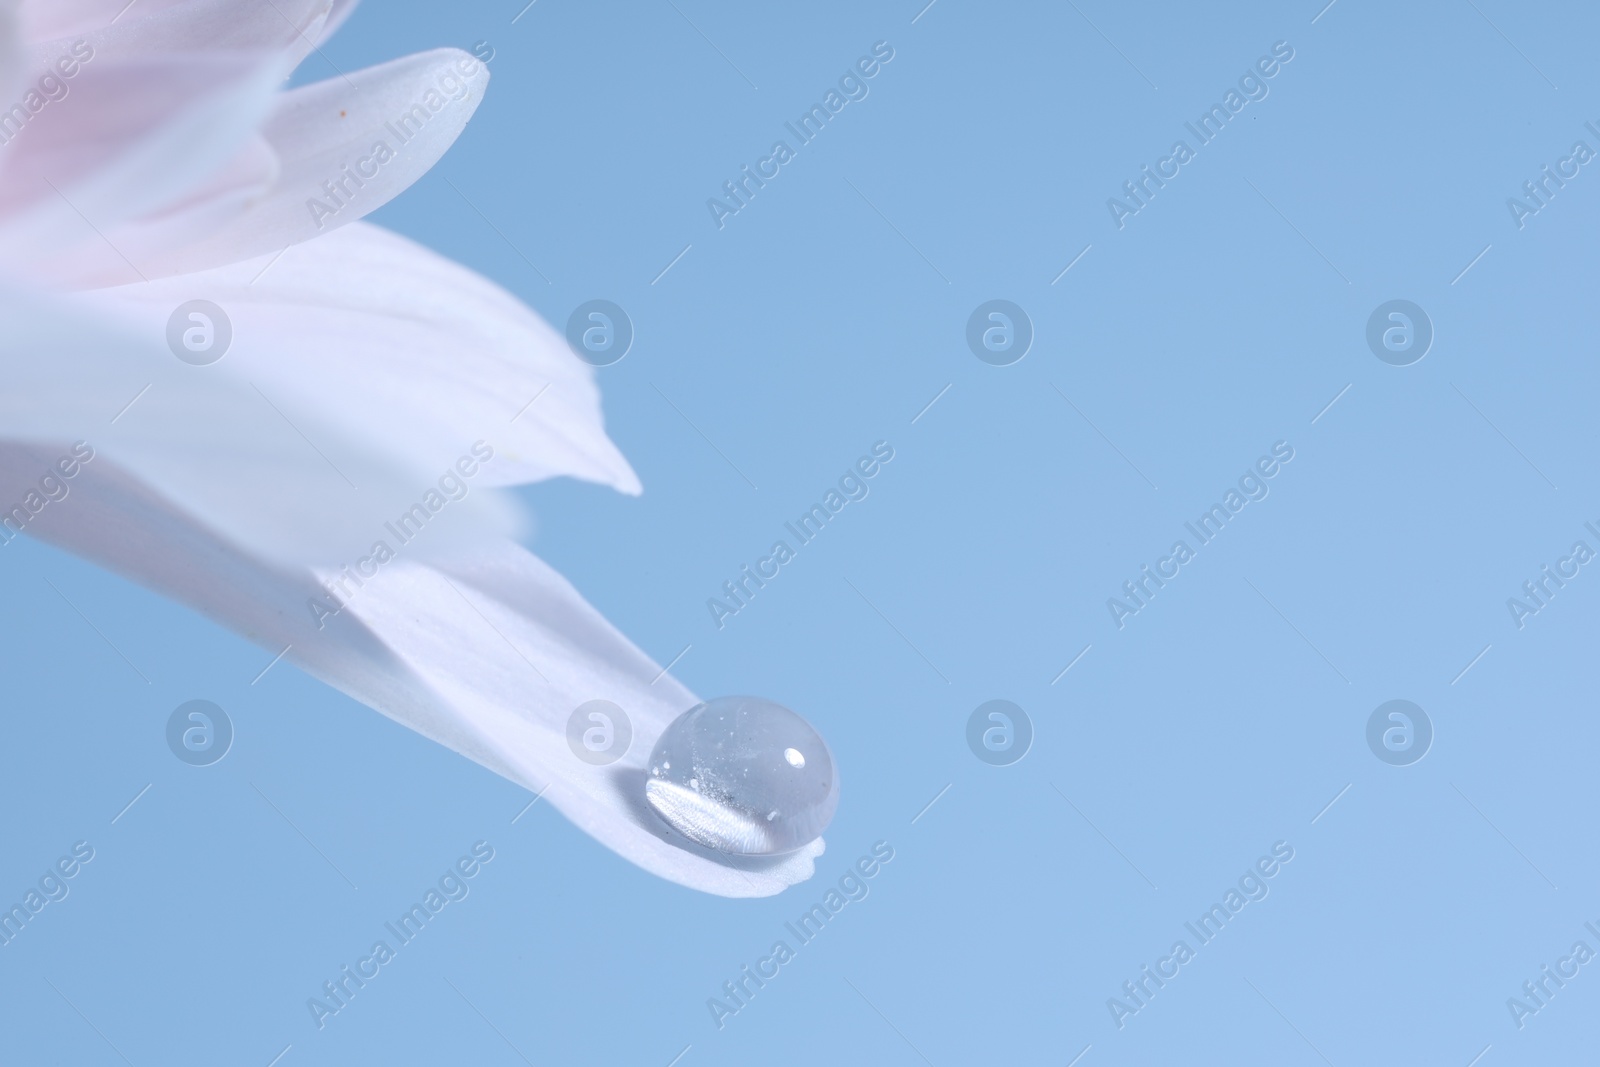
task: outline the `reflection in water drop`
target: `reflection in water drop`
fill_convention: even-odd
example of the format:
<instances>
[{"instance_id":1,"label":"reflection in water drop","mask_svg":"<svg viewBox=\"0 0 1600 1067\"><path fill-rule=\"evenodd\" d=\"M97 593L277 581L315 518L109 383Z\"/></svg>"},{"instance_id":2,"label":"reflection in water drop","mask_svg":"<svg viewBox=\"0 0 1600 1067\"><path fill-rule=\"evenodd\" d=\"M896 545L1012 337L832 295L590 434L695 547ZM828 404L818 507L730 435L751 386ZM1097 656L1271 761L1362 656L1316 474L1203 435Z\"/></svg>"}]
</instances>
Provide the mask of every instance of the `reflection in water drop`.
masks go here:
<instances>
[{"instance_id":1,"label":"reflection in water drop","mask_svg":"<svg viewBox=\"0 0 1600 1067\"><path fill-rule=\"evenodd\" d=\"M773 855L794 851L820 836L832 818L838 802L838 783L830 752L819 734L798 714L761 697L721 697L693 707L666 728L651 755L646 801L670 826L700 845L735 855Z\"/></svg>"}]
</instances>

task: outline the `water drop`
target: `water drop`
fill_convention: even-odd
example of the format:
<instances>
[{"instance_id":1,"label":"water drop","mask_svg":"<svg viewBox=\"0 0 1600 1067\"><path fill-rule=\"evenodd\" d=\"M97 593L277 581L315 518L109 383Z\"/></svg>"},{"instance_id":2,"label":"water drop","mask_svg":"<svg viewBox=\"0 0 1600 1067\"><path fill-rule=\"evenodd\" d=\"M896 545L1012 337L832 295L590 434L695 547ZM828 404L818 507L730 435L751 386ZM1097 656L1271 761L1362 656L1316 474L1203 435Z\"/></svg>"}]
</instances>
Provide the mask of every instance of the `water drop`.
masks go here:
<instances>
[{"instance_id":1,"label":"water drop","mask_svg":"<svg viewBox=\"0 0 1600 1067\"><path fill-rule=\"evenodd\" d=\"M668 824L694 842L732 855L774 855L794 851L820 836L832 818L838 802L838 782L827 745L809 723L789 709L760 697L722 697L697 705L672 722L662 734L651 757L651 775L646 781L646 801Z\"/></svg>"}]
</instances>

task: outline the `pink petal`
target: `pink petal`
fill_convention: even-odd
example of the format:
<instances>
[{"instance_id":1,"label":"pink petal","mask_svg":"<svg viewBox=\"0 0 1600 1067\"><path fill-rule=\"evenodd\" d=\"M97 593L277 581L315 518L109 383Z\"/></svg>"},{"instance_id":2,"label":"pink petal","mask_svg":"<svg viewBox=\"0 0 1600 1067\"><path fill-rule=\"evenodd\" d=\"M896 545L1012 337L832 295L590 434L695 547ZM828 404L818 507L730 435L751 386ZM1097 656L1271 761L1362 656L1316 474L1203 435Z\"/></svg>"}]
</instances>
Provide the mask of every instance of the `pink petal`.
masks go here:
<instances>
[{"instance_id":1,"label":"pink petal","mask_svg":"<svg viewBox=\"0 0 1600 1067\"><path fill-rule=\"evenodd\" d=\"M32 42L47 41L62 37L77 36L104 28L120 15L124 17L141 17L127 13L136 7L143 16L183 5L190 0L137 0L137 4L130 4L130 0L21 0L20 17L25 40Z\"/></svg>"},{"instance_id":2,"label":"pink petal","mask_svg":"<svg viewBox=\"0 0 1600 1067\"><path fill-rule=\"evenodd\" d=\"M121 285L129 280L130 264L143 264L182 245L201 241L238 216L277 182L282 171L277 157L264 138L253 134L233 157L201 183L187 190L179 201L160 211L102 231L105 239L77 249L62 280L77 286Z\"/></svg>"},{"instance_id":3,"label":"pink petal","mask_svg":"<svg viewBox=\"0 0 1600 1067\"><path fill-rule=\"evenodd\" d=\"M118 223L171 206L240 151L270 107L283 70L278 57L204 54L127 60L98 59L82 66L63 98L51 101L37 94L0 119L0 260L55 277L70 271L83 248L104 256L106 231ZM123 277L139 277L131 263Z\"/></svg>"},{"instance_id":4,"label":"pink petal","mask_svg":"<svg viewBox=\"0 0 1600 1067\"><path fill-rule=\"evenodd\" d=\"M41 73L80 41L100 57L113 58L180 52L273 52L285 57L284 71L292 70L322 36L332 0L140 0L130 5L127 0L33 0L23 8L35 62Z\"/></svg>"},{"instance_id":5,"label":"pink petal","mask_svg":"<svg viewBox=\"0 0 1600 1067\"><path fill-rule=\"evenodd\" d=\"M284 93L262 132L281 162L282 172L275 187L211 237L139 264L149 278L203 270L280 250L354 222L397 196L430 169L458 137L476 109L488 80L488 69L474 57L455 49L437 49Z\"/></svg>"}]
</instances>

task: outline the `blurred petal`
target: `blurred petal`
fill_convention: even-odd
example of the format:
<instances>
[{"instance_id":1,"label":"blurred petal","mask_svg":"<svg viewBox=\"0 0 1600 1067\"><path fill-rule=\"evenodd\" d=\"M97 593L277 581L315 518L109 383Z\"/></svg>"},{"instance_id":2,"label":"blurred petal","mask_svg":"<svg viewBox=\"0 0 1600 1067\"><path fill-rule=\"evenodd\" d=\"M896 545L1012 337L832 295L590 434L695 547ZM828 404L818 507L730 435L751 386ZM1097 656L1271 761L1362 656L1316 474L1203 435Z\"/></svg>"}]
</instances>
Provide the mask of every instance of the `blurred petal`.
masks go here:
<instances>
[{"instance_id":1,"label":"blurred petal","mask_svg":"<svg viewBox=\"0 0 1600 1067\"><path fill-rule=\"evenodd\" d=\"M143 15L155 14L170 8L183 6L191 0L22 0L20 11L25 40L32 42L44 41L96 31L112 24L136 4Z\"/></svg>"},{"instance_id":2,"label":"blurred petal","mask_svg":"<svg viewBox=\"0 0 1600 1067\"><path fill-rule=\"evenodd\" d=\"M334 33L353 12L360 0L334 0L332 8L323 30L321 39L325 40Z\"/></svg>"},{"instance_id":3,"label":"blurred petal","mask_svg":"<svg viewBox=\"0 0 1600 1067\"><path fill-rule=\"evenodd\" d=\"M199 271L278 251L354 222L387 203L428 171L458 137L477 108L488 80L488 69L474 57L455 49L438 49L283 93L262 132L281 163L277 184L214 235L139 263L148 278Z\"/></svg>"},{"instance_id":4,"label":"blurred petal","mask_svg":"<svg viewBox=\"0 0 1600 1067\"><path fill-rule=\"evenodd\" d=\"M82 41L99 57L117 59L140 55L223 51L274 52L285 58L285 74L313 49L330 11L331 0L139 0L31 0L23 6L32 50L41 73L60 55L69 54L73 45Z\"/></svg>"},{"instance_id":5,"label":"blurred petal","mask_svg":"<svg viewBox=\"0 0 1600 1067\"><path fill-rule=\"evenodd\" d=\"M82 66L64 98L42 103L36 112L19 105L0 119L21 111L14 133L0 126L7 140L0 153L0 260L31 276L57 277L102 266L110 258L124 261L123 280L138 278L136 266L106 240L106 231L118 223L169 206L213 174L248 143L258 122L271 106L283 69L275 57L208 54L186 56L96 61Z\"/></svg>"},{"instance_id":6,"label":"blurred petal","mask_svg":"<svg viewBox=\"0 0 1600 1067\"><path fill-rule=\"evenodd\" d=\"M276 183L282 171L277 157L263 137L254 134L225 164L202 182L186 191L180 200L157 212L107 229L101 242L81 251L73 259L71 281L79 286L127 284L131 264L143 264L179 245L201 241L239 215Z\"/></svg>"},{"instance_id":7,"label":"blurred petal","mask_svg":"<svg viewBox=\"0 0 1600 1067\"><path fill-rule=\"evenodd\" d=\"M605 484L632 495L641 491L638 479L605 432L593 369L572 355L564 339L519 300L486 279L394 233L361 222L271 257L209 272L84 294L96 306L115 312L147 335L159 335L174 307L194 298L210 299L225 309L232 320L235 340L227 361L274 395L298 395L302 409L383 453L400 458L416 469L442 469L460 455L466 443L482 438L492 443L498 455L479 475L480 485L516 485L564 475Z\"/></svg>"},{"instance_id":8,"label":"blurred petal","mask_svg":"<svg viewBox=\"0 0 1600 1067\"><path fill-rule=\"evenodd\" d=\"M250 376L260 363L228 355L211 366L190 366L168 349L168 312L152 322L110 323L108 308L81 301L0 294L0 318L8 327L0 339L0 439L56 445L82 440L218 533L261 558L296 564L351 562L367 551L389 523L425 499L457 457L468 452L474 439L462 439L448 458L423 467L356 435L335 415L305 404L307 394L288 384L258 383ZM415 552L441 553L476 539L508 536L519 529L518 511L500 494L481 490L437 510ZM352 408L363 402L359 393L346 398Z\"/></svg>"}]
</instances>

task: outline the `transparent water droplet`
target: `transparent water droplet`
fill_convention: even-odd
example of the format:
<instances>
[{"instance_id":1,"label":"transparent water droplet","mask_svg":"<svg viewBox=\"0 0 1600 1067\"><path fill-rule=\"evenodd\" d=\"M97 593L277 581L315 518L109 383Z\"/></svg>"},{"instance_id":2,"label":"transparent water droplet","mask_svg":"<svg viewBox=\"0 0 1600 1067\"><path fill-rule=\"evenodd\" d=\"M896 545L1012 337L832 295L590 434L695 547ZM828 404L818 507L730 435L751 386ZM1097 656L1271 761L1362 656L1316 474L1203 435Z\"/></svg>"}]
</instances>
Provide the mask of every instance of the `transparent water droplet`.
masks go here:
<instances>
[{"instance_id":1,"label":"transparent water droplet","mask_svg":"<svg viewBox=\"0 0 1600 1067\"><path fill-rule=\"evenodd\" d=\"M821 736L798 714L763 697L720 697L695 706L672 722L662 734L651 756L652 774L646 781L646 801L668 824L694 842L732 855L774 855L795 851L821 835L835 813L839 789L831 754Z\"/></svg>"}]
</instances>

